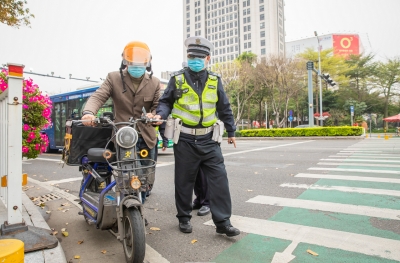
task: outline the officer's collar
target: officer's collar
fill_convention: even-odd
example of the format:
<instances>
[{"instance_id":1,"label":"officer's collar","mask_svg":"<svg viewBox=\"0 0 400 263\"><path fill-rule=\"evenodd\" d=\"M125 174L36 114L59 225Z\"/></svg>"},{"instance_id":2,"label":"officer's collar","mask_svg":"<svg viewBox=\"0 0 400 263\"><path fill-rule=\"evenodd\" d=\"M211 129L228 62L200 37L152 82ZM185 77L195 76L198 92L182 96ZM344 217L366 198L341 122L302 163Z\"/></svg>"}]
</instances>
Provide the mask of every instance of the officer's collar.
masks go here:
<instances>
[{"instance_id":1,"label":"officer's collar","mask_svg":"<svg viewBox=\"0 0 400 263\"><path fill-rule=\"evenodd\" d=\"M190 75L196 78L200 78L204 76L205 76L206 72L207 72L206 69L204 69L198 72L196 72L192 71L189 67L188 71Z\"/></svg>"}]
</instances>

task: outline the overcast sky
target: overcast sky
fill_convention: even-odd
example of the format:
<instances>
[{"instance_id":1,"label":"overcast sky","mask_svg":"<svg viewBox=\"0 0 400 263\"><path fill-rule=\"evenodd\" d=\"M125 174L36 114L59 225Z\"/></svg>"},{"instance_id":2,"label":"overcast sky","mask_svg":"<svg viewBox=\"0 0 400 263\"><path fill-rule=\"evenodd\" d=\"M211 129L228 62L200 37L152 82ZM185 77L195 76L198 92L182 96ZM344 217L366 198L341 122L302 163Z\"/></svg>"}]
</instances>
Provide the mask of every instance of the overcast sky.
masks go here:
<instances>
[{"instance_id":1,"label":"overcast sky","mask_svg":"<svg viewBox=\"0 0 400 263\"><path fill-rule=\"evenodd\" d=\"M74 78L97 80L106 77L107 73L118 69L121 61L120 56L126 43L132 40L141 40L149 45L153 58L154 75L160 77L161 71L172 71L181 69L183 46L182 31L182 0L63 0L28 0L28 6L35 17L31 22L31 28L23 27L16 29L0 24L1 43L0 48L0 64L11 62L25 64L25 70L47 74L54 72L56 76L63 76L66 80L24 74L30 77L39 85L41 90L56 93L74 90L79 87L90 83L83 81L69 80L69 73ZM331 33L358 33L365 49L376 54L377 59L393 58L400 55L400 23L397 17L400 9L400 0L285 0L285 12L286 42L312 36L315 30L321 35Z\"/></svg>"}]
</instances>

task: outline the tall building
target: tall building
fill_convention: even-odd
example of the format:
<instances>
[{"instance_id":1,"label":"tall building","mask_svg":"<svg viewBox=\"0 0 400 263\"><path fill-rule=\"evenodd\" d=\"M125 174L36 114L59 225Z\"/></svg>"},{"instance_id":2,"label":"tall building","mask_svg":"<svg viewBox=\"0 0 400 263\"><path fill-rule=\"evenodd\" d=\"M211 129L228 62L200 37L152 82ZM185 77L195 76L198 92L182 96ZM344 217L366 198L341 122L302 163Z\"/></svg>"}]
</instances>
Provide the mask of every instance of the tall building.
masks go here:
<instances>
[{"instance_id":1,"label":"tall building","mask_svg":"<svg viewBox=\"0 0 400 263\"><path fill-rule=\"evenodd\" d=\"M192 36L201 36L206 38L214 44L215 49L212 55L211 64L230 61L236 59L242 52L251 52L257 55L258 59L271 55L279 55L284 56L285 51L284 10L284 0L183 0L183 39ZM186 53L184 49L183 57L183 61L186 61Z\"/></svg>"}]
</instances>

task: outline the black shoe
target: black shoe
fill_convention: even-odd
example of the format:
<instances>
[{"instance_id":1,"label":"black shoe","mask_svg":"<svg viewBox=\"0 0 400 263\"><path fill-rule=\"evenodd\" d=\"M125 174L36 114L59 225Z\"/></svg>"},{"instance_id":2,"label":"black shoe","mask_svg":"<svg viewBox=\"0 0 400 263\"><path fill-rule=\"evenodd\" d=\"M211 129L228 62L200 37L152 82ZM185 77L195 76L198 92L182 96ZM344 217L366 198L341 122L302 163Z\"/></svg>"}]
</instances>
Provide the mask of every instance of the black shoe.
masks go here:
<instances>
[{"instance_id":1,"label":"black shoe","mask_svg":"<svg viewBox=\"0 0 400 263\"><path fill-rule=\"evenodd\" d=\"M235 236L240 234L240 230L236 228L231 225L226 225L228 226L218 227L216 228L216 232L220 234L225 234L230 237Z\"/></svg>"},{"instance_id":2,"label":"black shoe","mask_svg":"<svg viewBox=\"0 0 400 263\"><path fill-rule=\"evenodd\" d=\"M193 210L197 210L201 208L203 206L200 204L196 203L192 203L192 208Z\"/></svg>"},{"instance_id":3,"label":"black shoe","mask_svg":"<svg viewBox=\"0 0 400 263\"><path fill-rule=\"evenodd\" d=\"M186 233L191 233L192 231L192 227L190 221L185 221L187 222L179 222L179 228L181 232Z\"/></svg>"},{"instance_id":4,"label":"black shoe","mask_svg":"<svg viewBox=\"0 0 400 263\"><path fill-rule=\"evenodd\" d=\"M146 193L146 197L149 197L151 194L151 190L148 190Z\"/></svg>"},{"instance_id":5,"label":"black shoe","mask_svg":"<svg viewBox=\"0 0 400 263\"><path fill-rule=\"evenodd\" d=\"M197 214L199 216L204 216L210 213L210 208L207 206L202 206L199 210Z\"/></svg>"}]
</instances>

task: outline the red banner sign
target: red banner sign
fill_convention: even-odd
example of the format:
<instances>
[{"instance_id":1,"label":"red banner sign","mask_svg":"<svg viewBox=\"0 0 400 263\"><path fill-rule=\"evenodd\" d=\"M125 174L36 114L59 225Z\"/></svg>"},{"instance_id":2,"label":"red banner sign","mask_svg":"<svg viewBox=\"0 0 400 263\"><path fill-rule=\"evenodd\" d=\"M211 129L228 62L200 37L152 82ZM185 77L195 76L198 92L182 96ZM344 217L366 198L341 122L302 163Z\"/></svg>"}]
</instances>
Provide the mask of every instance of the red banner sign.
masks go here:
<instances>
[{"instance_id":1,"label":"red banner sign","mask_svg":"<svg viewBox=\"0 0 400 263\"><path fill-rule=\"evenodd\" d=\"M13 65L8 65L9 75L9 76L22 77L23 75L23 68L25 67L21 66Z\"/></svg>"},{"instance_id":2,"label":"red banner sign","mask_svg":"<svg viewBox=\"0 0 400 263\"><path fill-rule=\"evenodd\" d=\"M359 55L360 49L360 47L359 36L354 34L352 35L332 35L333 39L333 49L334 55L345 56L351 55L349 54Z\"/></svg>"}]
</instances>

